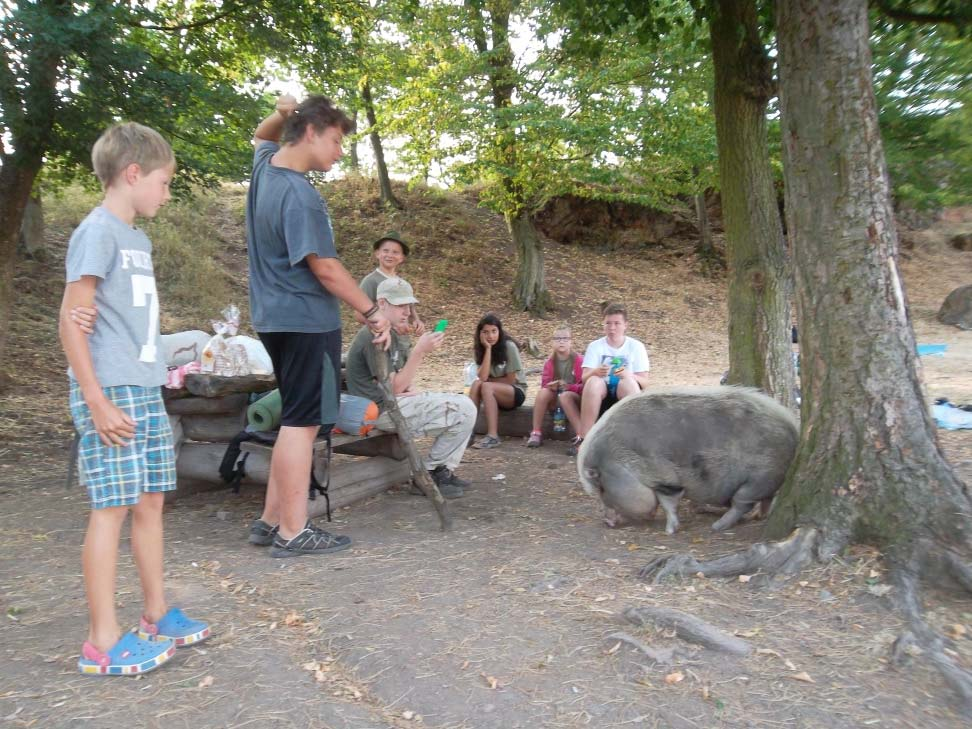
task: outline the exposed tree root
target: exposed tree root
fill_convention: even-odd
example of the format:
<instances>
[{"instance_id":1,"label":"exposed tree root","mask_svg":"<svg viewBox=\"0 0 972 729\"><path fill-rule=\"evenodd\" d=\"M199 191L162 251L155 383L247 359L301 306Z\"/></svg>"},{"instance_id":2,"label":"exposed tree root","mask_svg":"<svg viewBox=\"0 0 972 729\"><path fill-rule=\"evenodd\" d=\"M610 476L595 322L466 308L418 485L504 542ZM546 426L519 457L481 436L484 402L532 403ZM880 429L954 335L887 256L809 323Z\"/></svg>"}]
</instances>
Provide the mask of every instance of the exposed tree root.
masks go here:
<instances>
[{"instance_id":1,"label":"exposed tree root","mask_svg":"<svg viewBox=\"0 0 972 729\"><path fill-rule=\"evenodd\" d=\"M641 579L652 579L656 584L671 576L685 577L700 574L705 577L728 577L759 572L774 574L795 574L815 559L819 532L812 528L798 528L784 541L773 543L756 543L745 551L709 561L700 562L690 555L683 554L667 555L654 560L640 570L639 575Z\"/></svg>"},{"instance_id":2,"label":"exposed tree root","mask_svg":"<svg viewBox=\"0 0 972 729\"><path fill-rule=\"evenodd\" d=\"M913 545L905 564L889 558L891 579L897 586L897 606L909 624L909 629L897 639L891 649L891 664L902 666L912 654L924 654L939 671L947 684L956 694L960 708L966 715L972 715L972 672L952 658L949 639L936 632L924 619L921 605L918 575L937 584L949 579L966 591L972 593L972 566L952 550L929 541ZM656 584L671 576L731 577L746 574L762 573L767 575L796 573L814 561L824 561L835 553L836 536L828 537L815 528L802 527L794 530L790 537L780 542L754 544L745 551L709 561L699 561L687 554L668 555L650 562L638 574L643 579L652 579ZM625 612L625 617L637 623L636 613L645 608L632 608Z\"/></svg>"},{"instance_id":3,"label":"exposed tree root","mask_svg":"<svg viewBox=\"0 0 972 729\"><path fill-rule=\"evenodd\" d=\"M910 654L908 648L914 646L921 649L955 693L963 712L972 715L972 672L960 665L946 653L950 641L938 633L924 620L917 577L913 570L905 567L894 567L890 574L898 589L897 604L909 624L909 629L893 645L891 659L894 665L902 665ZM945 569L954 576L956 567L961 566L963 578L956 580L968 590L969 568L950 553L942 552L929 556L940 561Z\"/></svg>"},{"instance_id":4,"label":"exposed tree root","mask_svg":"<svg viewBox=\"0 0 972 729\"><path fill-rule=\"evenodd\" d=\"M645 655L656 664L671 665L677 656L684 655L676 648L672 647L661 649L655 648L626 632L616 632L607 636L609 639L618 640L631 646Z\"/></svg>"},{"instance_id":5,"label":"exposed tree root","mask_svg":"<svg viewBox=\"0 0 972 729\"><path fill-rule=\"evenodd\" d=\"M630 607L623 612L625 619L637 625L644 625L648 623L654 623L662 627L675 630L677 636L683 640L701 645L710 649L735 655L749 655L752 651L752 646L746 641L726 633L706 622L690 614L673 609L658 607Z\"/></svg>"}]
</instances>

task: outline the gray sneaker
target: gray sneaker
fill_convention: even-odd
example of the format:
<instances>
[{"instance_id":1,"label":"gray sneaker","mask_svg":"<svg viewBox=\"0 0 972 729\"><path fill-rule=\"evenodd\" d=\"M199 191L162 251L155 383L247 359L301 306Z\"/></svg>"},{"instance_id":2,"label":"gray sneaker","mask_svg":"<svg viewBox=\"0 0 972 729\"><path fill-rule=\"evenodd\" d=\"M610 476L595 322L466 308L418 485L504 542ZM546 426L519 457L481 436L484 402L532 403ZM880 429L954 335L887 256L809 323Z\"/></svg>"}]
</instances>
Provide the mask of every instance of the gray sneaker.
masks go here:
<instances>
[{"instance_id":1,"label":"gray sneaker","mask_svg":"<svg viewBox=\"0 0 972 729\"><path fill-rule=\"evenodd\" d=\"M298 534L288 541L283 539L278 532L274 538L270 556L276 558L285 558L303 555L324 554L340 551L351 547L351 540L348 536L334 535L308 523L306 527Z\"/></svg>"},{"instance_id":2,"label":"gray sneaker","mask_svg":"<svg viewBox=\"0 0 972 729\"><path fill-rule=\"evenodd\" d=\"M492 449L500 446L501 442L499 438L494 436L486 435L481 438L478 442L474 443L472 447L475 449Z\"/></svg>"},{"instance_id":3,"label":"gray sneaker","mask_svg":"<svg viewBox=\"0 0 972 729\"><path fill-rule=\"evenodd\" d=\"M255 519L250 526L248 539L249 543L257 546L270 546L273 542L278 530L278 526L273 526L261 519Z\"/></svg>"}]
</instances>

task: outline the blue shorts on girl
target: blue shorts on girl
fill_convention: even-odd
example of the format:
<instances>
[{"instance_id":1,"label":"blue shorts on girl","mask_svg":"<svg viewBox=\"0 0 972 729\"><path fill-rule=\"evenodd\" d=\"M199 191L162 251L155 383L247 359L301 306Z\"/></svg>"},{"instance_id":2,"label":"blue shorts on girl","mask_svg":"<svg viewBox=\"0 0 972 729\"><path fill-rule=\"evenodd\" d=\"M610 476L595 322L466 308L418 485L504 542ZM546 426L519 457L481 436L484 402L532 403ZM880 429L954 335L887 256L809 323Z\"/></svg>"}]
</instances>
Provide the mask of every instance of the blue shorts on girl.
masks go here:
<instances>
[{"instance_id":1,"label":"blue shorts on girl","mask_svg":"<svg viewBox=\"0 0 972 729\"><path fill-rule=\"evenodd\" d=\"M151 493L170 491L176 488L176 474L173 436L159 387L143 387L126 385L103 388L104 395L135 422L135 436L126 446L106 446L99 437L77 382L72 379L70 390L70 410L79 439L78 465L81 481L87 487L92 509L136 505L143 492Z\"/></svg>"}]
</instances>

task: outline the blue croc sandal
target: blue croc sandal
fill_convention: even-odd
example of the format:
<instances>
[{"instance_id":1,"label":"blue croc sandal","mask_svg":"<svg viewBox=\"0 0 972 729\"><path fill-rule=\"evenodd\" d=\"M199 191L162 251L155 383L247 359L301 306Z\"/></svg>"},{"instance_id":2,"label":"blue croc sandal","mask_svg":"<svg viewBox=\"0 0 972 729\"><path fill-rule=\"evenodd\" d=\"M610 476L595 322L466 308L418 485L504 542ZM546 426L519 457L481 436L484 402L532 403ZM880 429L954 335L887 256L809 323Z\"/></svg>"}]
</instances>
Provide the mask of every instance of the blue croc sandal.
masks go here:
<instances>
[{"instance_id":1,"label":"blue croc sandal","mask_svg":"<svg viewBox=\"0 0 972 729\"><path fill-rule=\"evenodd\" d=\"M132 631L123 635L119 641L106 653L102 653L89 642L85 641L78 663L78 669L82 674L105 675L138 675L150 671L166 662L175 654L175 644L171 641L151 641L143 640Z\"/></svg>"},{"instance_id":2,"label":"blue croc sandal","mask_svg":"<svg viewBox=\"0 0 972 729\"><path fill-rule=\"evenodd\" d=\"M211 633L209 625L202 621L190 619L178 608L171 608L157 623L153 624L148 622L143 616L140 621L138 636L144 640L171 640L176 647L188 646L204 640L209 637Z\"/></svg>"}]
</instances>

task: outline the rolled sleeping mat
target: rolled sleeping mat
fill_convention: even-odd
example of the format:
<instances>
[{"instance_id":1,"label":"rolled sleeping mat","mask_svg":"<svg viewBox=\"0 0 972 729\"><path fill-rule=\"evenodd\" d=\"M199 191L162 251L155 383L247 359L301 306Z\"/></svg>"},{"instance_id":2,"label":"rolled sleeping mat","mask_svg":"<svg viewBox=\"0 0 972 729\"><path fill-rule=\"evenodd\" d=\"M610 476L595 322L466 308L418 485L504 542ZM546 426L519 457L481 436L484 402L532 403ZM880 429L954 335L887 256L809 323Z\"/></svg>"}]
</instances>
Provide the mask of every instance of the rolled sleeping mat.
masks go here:
<instances>
[{"instance_id":1,"label":"rolled sleeping mat","mask_svg":"<svg viewBox=\"0 0 972 729\"><path fill-rule=\"evenodd\" d=\"M252 430L267 431L276 429L279 425L281 417L282 403L279 389L275 389L247 407L247 421Z\"/></svg>"}]
</instances>

